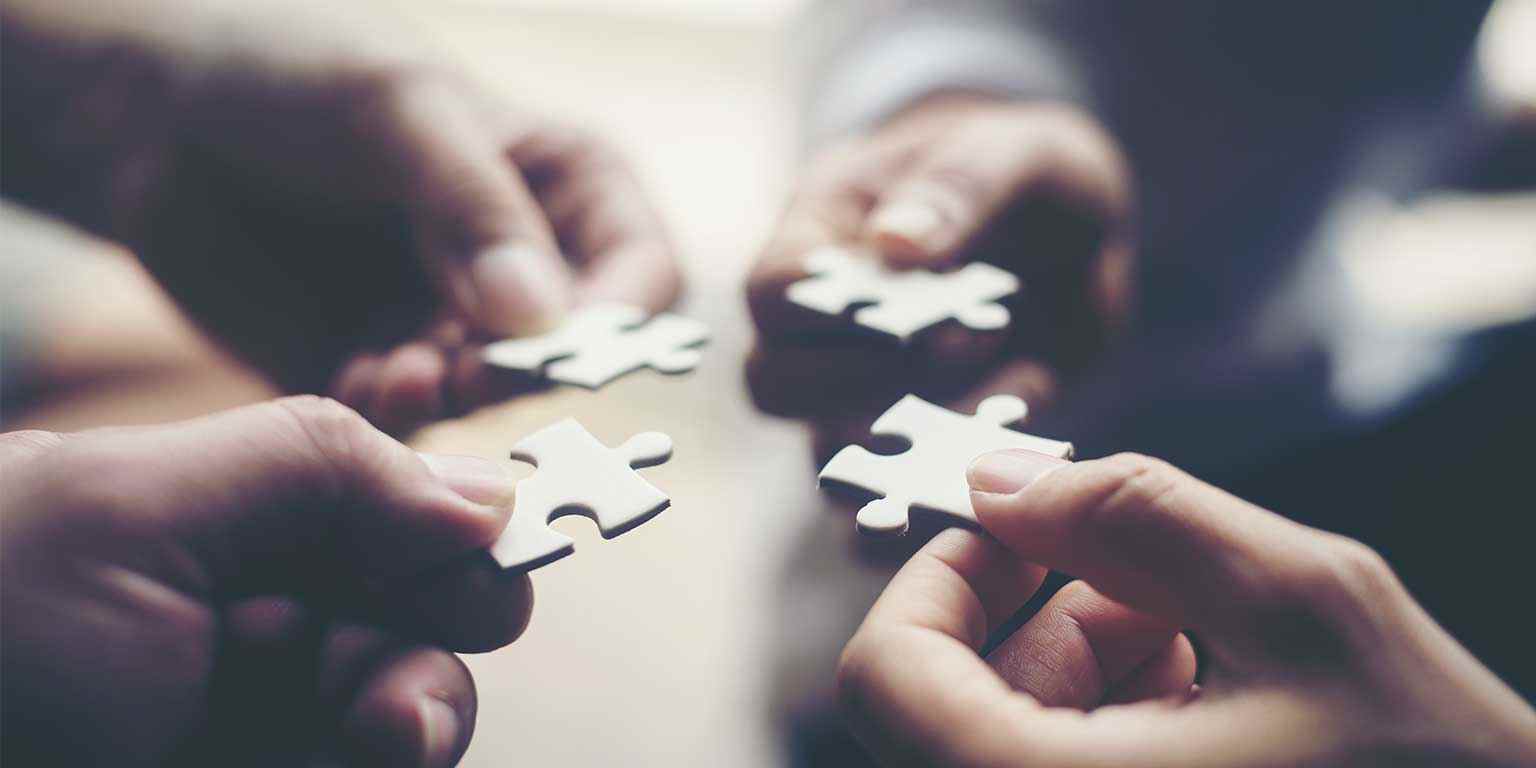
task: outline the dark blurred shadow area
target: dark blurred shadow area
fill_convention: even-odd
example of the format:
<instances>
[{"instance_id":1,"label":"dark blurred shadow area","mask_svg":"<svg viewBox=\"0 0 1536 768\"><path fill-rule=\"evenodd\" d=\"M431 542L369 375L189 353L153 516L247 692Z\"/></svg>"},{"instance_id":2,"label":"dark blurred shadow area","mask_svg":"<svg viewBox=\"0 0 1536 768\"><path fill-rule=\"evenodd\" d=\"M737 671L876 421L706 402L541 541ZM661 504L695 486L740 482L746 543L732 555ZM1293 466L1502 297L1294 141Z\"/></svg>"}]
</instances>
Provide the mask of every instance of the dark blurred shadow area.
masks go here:
<instances>
[{"instance_id":1,"label":"dark blurred shadow area","mask_svg":"<svg viewBox=\"0 0 1536 768\"><path fill-rule=\"evenodd\" d=\"M817 363L772 364L775 351L762 342L747 366L756 404L767 411L813 421L817 466L842 445L868 442L868 419L908 390L954 407L999 390L1024 395L1034 406L1024 431L1072 441L1083 459L1132 450L1164 458L1232 492L1305 523L1361 539L1381 552L1431 613L1498 674L1529 699L1536 691L1535 637L1511 611L1529 577L1525 519L1536 506L1527 489L1536 397L1536 57L1529 52L1536 3L1500 3L1436 3L1412 9L1386 3L1281 5L1080 3L1061 11L1003 13L1006 3L984 4L998 24L1022 28L1019 45L1063 46L1088 70L1099 114L1123 143L1140 182L1139 303L1132 328L1089 367L1063 380L1047 368L1031 394L987 376L1017 358L1007 348L963 379L919 354L886 355L887 369L853 372L859 352L822 350ZM796 765L849 765L861 759L826 697L785 695L783 719ZM855 12L821 16L890 31L935 22L936 14ZM803 600L816 591L815 565L800 563L785 570L785 592ZM874 402L843 411L844 390L869 394ZM879 32L845 33L845 39L873 46ZM845 51L828 58L833 68L856 56ZM852 506L829 500L851 522Z\"/></svg>"}]
</instances>

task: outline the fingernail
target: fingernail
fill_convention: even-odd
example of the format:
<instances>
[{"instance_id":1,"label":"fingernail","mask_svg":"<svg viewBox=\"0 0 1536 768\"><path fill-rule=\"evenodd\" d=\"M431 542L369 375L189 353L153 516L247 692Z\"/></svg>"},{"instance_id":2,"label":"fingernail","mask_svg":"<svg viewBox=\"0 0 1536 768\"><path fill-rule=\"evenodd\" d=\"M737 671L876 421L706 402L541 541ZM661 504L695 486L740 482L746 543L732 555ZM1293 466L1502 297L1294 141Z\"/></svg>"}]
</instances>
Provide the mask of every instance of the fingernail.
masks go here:
<instances>
[{"instance_id":1,"label":"fingernail","mask_svg":"<svg viewBox=\"0 0 1536 768\"><path fill-rule=\"evenodd\" d=\"M536 333L552 327L563 314L569 304L571 291L570 279L559 258L530 244L512 244L489 249L476 257L470 270L476 295L475 305L481 320L494 332L516 334Z\"/></svg>"},{"instance_id":2,"label":"fingernail","mask_svg":"<svg viewBox=\"0 0 1536 768\"><path fill-rule=\"evenodd\" d=\"M422 750L420 764L425 768L444 768L452 765L458 745L459 725L457 713L446 703L431 696L423 696L418 703L418 713L422 730Z\"/></svg>"},{"instance_id":3,"label":"fingernail","mask_svg":"<svg viewBox=\"0 0 1536 768\"><path fill-rule=\"evenodd\" d=\"M1047 473L1069 463L1063 459L1025 449L1014 449L984 454L973 461L967 471L967 479L973 491L996 494L1012 494L1031 484Z\"/></svg>"},{"instance_id":4,"label":"fingernail","mask_svg":"<svg viewBox=\"0 0 1536 768\"><path fill-rule=\"evenodd\" d=\"M872 230L877 236L901 238L915 245L927 247L944 223L943 214L934 206L927 203L907 200L894 203L883 208L877 212L871 223Z\"/></svg>"},{"instance_id":5,"label":"fingernail","mask_svg":"<svg viewBox=\"0 0 1536 768\"><path fill-rule=\"evenodd\" d=\"M491 506L499 506L511 498L515 485L510 469L494 461L477 456L418 453L433 474L451 489L468 500L480 504Z\"/></svg>"}]
</instances>

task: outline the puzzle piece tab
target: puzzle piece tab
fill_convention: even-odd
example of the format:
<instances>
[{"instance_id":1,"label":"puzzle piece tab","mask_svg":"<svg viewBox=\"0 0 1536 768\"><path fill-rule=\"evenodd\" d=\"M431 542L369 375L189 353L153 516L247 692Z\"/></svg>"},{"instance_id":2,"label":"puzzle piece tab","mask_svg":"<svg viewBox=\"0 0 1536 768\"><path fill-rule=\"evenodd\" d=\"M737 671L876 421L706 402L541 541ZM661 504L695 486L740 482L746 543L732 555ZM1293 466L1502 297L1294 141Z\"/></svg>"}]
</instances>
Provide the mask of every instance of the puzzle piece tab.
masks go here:
<instances>
[{"instance_id":1,"label":"puzzle piece tab","mask_svg":"<svg viewBox=\"0 0 1536 768\"><path fill-rule=\"evenodd\" d=\"M512 458L535 464L537 472L517 484L512 517L490 553L503 568L533 570L574 552L574 540L548 527L552 519L569 514L583 514L595 520L605 539L615 537L654 517L669 506L670 499L633 470L666 462L672 454L672 439L660 432L645 432L632 437L616 449L606 447L572 419L566 419L526 437L513 448Z\"/></svg>"},{"instance_id":2,"label":"puzzle piece tab","mask_svg":"<svg viewBox=\"0 0 1536 768\"><path fill-rule=\"evenodd\" d=\"M894 270L870 255L860 255L839 247L822 247L809 253L804 266L811 276L790 285L786 296L791 302L825 314L840 315L854 304L868 303L872 305L857 309L852 317L857 324L890 334L904 341L923 329L952 318L975 330L995 330L1007 326L1011 313L996 301L1019 291L1019 281L1013 274L991 265L973 262L953 272L941 273L921 269Z\"/></svg>"},{"instance_id":3,"label":"puzzle piece tab","mask_svg":"<svg viewBox=\"0 0 1536 768\"><path fill-rule=\"evenodd\" d=\"M541 336L504 340L488 345L481 355L487 364L532 373L541 373L547 379L594 389L624 374L646 367L669 374L691 371L700 362L701 354L697 347L708 339L708 329L703 323L671 314L658 314L647 321L644 309L626 304L599 304L577 311L559 328Z\"/></svg>"},{"instance_id":4,"label":"puzzle piece tab","mask_svg":"<svg viewBox=\"0 0 1536 768\"><path fill-rule=\"evenodd\" d=\"M884 413L872 424L871 434L902 436L911 442L911 448L897 455L878 455L856 444L842 448L826 465L817 477L822 484L839 484L881 494L858 510L857 525L863 532L886 536L907 532L909 508L941 513L973 524L977 521L970 502L966 473L969 464L980 455L997 450L1023 448L1068 459L1073 455L1073 445L1011 430L1004 426L1022 420L1028 411L1024 401L1011 395L993 395L982 402L974 416L961 415L908 394Z\"/></svg>"}]
</instances>

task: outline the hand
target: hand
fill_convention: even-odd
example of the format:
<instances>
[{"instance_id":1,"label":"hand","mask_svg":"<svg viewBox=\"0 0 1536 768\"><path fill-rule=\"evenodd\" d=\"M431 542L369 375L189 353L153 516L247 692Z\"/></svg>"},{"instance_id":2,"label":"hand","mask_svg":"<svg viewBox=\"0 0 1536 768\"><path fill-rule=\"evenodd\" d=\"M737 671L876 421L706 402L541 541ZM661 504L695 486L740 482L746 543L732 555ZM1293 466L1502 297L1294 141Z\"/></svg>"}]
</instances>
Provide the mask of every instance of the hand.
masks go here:
<instances>
[{"instance_id":1,"label":"hand","mask_svg":"<svg viewBox=\"0 0 1536 768\"><path fill-rule=\"evenodd\" d=\"M1003 101L974 96L940 95L922 101L870 135L854 137L821 153L812 163L750 279L747 297L766 346L803 344L840 323L786 302L785 287L804 277L803 258L817 247L865 245L896 267L934 267L974 260L989 261L1018 273L1024 280L1024 298L1015 308L1012 336L961 332L932 334L918 340L920 348L941 361L990 359L1009 342L1057 365L1076 366L1098 354L1111 330L1123 324L1130 309L1133 209L1129 173L1114 141L1089 116L1065 105Z\"/></svg>"},{"instance_id":2,"label":"hand","mask_svg":"<svg viewBox=\"0 0 1536 768\"><path fill-rule=\"evenodd\" d=\"M1444 632L1409 596L1380 557L1357 542L1295 524L1149 459L1129 455L1071 464L1028 451L984 455L970 470L973 506L991 538L953 529L932 540L892 581L844 652L839 674L840 692L855 731L874 752L890 764L1059 766L1142 765L1259 766L1286 765L1527 765L1536 760L1536 713ZM977 654L990 633L1011 616L1040 584L1047 566L1079 576L985 658ZM1196 656L1182 629L1199 638L1205 670L1195 688Z\"/></svg>"},{"instance_id":3,"label":"hand","mask_svg":"<svg viewBox=\"0 0 1536 768\"><path fill-rule=\"evenodd\" d=\"M504 528L513 481L504 467L484 459L418 455L331 400L301 397L260 404L180 424L66 434L22 432L1 435L0 629L6 764L134 765L305 764L323 759L368 765L452 766L467 746L475 721L475 689L466 667L448 651L479 652L510 643L524 628L533 600L528 577L503 575L484 552Z\"/></svg>"},{"instance_id":4,"label":"hand","mask_svg":"<svg viewBox=\"0 0 1536 768\"><path fill-rule=\"evenodd\" d=\"M98 149L93 163L109 170L102 185L81 184L63 168L39 168L36 177L64 179L87 195L98 187L113 190L102 217L109 234L125 239L196 319L291 390L330 390L388 429L402 428L497 394L477 358L480 341L543 330L574 305L595 300L625 301L657 309L674 301L680 281L668 238L633 173L610 147L579 131L529 115L482 90L386 13L335 12L294 6L233 8L162 0L136 0L133 11L107 15L82 0L14 0L5 9L21 51L69 46L55 41L110 35L122 61L88 61L85 67L46 67L67 55L16 58L41 61L33 80L66 79L56 71L91 72L84 85L48 83L75 96L40 128L38 157L72 157ZM80 147L46 145L55 123ZM30 96L24 76L17 72L17 92ZM13 186L28 191L24 167Z\"/></svg>"}]
</instances>

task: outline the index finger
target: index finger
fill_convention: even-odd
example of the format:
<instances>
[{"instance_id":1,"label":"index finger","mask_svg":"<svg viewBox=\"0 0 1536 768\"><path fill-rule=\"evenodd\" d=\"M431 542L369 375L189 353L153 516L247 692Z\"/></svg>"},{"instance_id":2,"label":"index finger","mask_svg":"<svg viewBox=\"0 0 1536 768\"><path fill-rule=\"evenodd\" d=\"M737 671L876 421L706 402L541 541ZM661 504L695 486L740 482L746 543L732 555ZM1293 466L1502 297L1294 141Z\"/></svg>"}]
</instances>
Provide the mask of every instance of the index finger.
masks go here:
<instances>
[{"instance_id":1,"label":"index finger","mask_svg":"<svg viewBox=\"0 0 1536 768\"><path fill-rule=\"evenodd\" d=\"M839 697L857 735L876 755L889 760L937 759L936 751L949 752L962 742L966 749L988 750L1013 727L1014 712L1039 709L1033 699L1013 691L978 654L991 629L1004 621L1033 594L1045 577L1045 570L1012 557L996 542L971 532L951 528L933 538L896 574L844 651L838 670ZM978 727L978 718L996 720L996 727Z\"/></svg>"}]
</instances>

